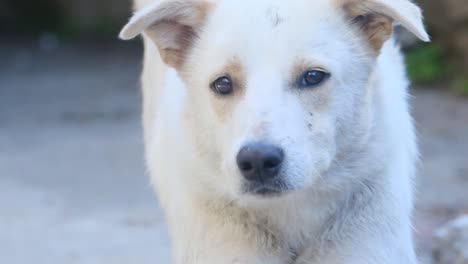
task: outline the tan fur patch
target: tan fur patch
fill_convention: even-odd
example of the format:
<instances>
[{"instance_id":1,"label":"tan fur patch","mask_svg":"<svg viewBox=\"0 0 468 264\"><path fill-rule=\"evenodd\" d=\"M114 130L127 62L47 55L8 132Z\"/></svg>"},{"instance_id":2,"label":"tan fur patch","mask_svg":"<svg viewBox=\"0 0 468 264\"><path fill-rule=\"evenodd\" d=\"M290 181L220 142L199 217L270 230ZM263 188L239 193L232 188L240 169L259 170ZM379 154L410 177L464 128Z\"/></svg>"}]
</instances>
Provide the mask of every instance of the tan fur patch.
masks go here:
<instances>
[{"instance_id":1,"label":"tan fur patch","mask_svg":"<svg viewBox=\"0 0 468 264\"><path fill-rule=\"evenodd\" d=\"M354 24L358 26L367 38L371 47L377 52L379 52L384 42L391 37L393 30L393 21L396 21L423 41L430 41L430 38L425 30L422 20L422 12L412 1L408 0L334 0L334 3L338 9L342 9L345 13L348 19Z\"/></svg>"},{"instance_id":2,"label":"tan fur patch","mask_svg":"<svg viewBox=\"0 0 468 264\"><path fill-rule=\"evenodd\" d=\"M297 85L298 81L306 71L317 69L326 70L325 68L303 59L298 59L294 65L291 71L291 76L289 82L289 87L294 91L299 91L299 93L305 92L308 94L305 96L300 95L300 99L305 108L306 109L315 110L319 110L324 109L328 106L328 102L332 92L328 88L329 86L327 81L318 87L310 88L314 90L304 91L298 90Z\"/></svg>"},{"instance_id":3,"label":"tan fur patch","mask_svg":"<svg viewBox=\"0 0 468 264\"><path fill-rule=\"evenodd\" d=\"M390 38L393 32L393 19L383 13L384 9L377 4L370 1L346 0L340 0L339 2L347 17L355 27L356 25L367 39L371 47L374 51L379 52L384 42Z\"/></svg>"},{"instance_id":4,"label":"tan fur patch","mask_svg":"<svg viewBox=\"0 0 468 264\"><path fill-rule=\"evenodd\" d=\"M216 111L217 114L220 118L222 120L226 118L232 110L232 106L239 102L242 98L245 93L246 87L246 82L247 78L245 70L241 63L238 59L234 58L225 65L220 71L213 75L210 81L211 82L222 76L229 76L233 82L234 86L234 90L233 94L228 95L224 96L220 96L216 95L211 98L213 98Z\"/></svg>"},{"instance_id":5,"label":"tan fur patch","mask_svg":"<svg viewBox=\"0 0 468 264\"><path fill-rule=\"evenodd\" d=\"M154 41L158 48L162 59L166 64L171 66L175 68L180 68L184 61L185 60L186 52L189 49L196 34L191 27L182 25L176 23L168 22L163 23L155 24L147 30L147 35ZM173 35L170 37L161 37L168 34Z\"/></svg>"},{"instance_id":6,"label":"tan fur patch","mask_svg":"<svg viewBox=\"0 0 468 264\"><path fill-rule=\"evenodd\" d=\"M362 29L367 36L372 48L376 51L379 51L382 47L385 41L389 39L393 32L392 20L388 17L385 16L371 15L365 18L369 20L362 25L360 25Z\"/></svg>"},{"instance_id":7,"label":"tan fur patch","mask_svg":"<svg viewBox=\"0 0 468 264\"><path fill-rule=\"evenodd\" d=\"M234 84L234 93L233 95L237 96L244 93L245 91L246 75L245 71L240 62L237 58L233 58L235 59L230 60L219 72L213 75L212 80L214 80L220 77L225 76L229 76L232 80Z\"/></svg>"},{"instance_id":8,"label":"tan fur patch","mask_svg":"<svg viewBox=\"0 0 468 264\"><path fill-rule=\"evenodd\" d=\"M194 38L195 39L207 16L209 11L212 7L211 3L203 1L195 1L187 3L173 3L173 8L185 9L175 14L166 23L166 21L161 24L172 25L164 32L160 33L160 37L170 37L170 31L173 34L172 39L167 40L175 43L167 43L173 45L160 45L156 39L156 41L160 50L160 53L165 63L177 69L181 67L185 60L185 58L193 43ZM191 6L184 6L188 4Z\"/></svg>"},{"instance_id":9,"label":"tan fur patch","mask_svg":"<svg viewBox=\"0 0 468 264\"><path fill-rule=\"evenodd\" d=\"M209 12L212 8L213 4L206 0L194 0L192 1L169 1L151 6L137 13L124 28L119 36L123 39L130 39L143 32L154 41L158 48L164 62L168 65L175 68L180 68L197 35L200 31Z\"/></svg>"},{"instance_id":10,"label":"tan fur patch","mask_svg":"<svg viewBox=\"0 0 468 264\"><path fill-rule=\"evenodd\" d=\"M303 73L309 69L310 69L311 65L310 63L303 59L298 59L296 63L294 65L291 71L289 82L289 86L292 88L296 86L297 86L297 82Z\"/></svg>"}]
</instances>

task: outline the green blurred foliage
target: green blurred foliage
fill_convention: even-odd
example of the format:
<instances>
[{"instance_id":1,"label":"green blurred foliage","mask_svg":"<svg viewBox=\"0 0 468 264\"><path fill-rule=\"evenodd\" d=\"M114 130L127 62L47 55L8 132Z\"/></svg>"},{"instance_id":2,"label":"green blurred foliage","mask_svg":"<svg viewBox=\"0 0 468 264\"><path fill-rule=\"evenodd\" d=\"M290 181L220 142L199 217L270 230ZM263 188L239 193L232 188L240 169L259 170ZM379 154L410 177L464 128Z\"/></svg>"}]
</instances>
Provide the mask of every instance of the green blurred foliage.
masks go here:
<instances>
[{"instance_id":1,"label":"green blurred foliage","mask_svg":"<svg viewBox=\"0 0 468 264\"><path fill-rule=\"evenodd\" d=\"M454 90L458 93L462 95L468 96L468 75L467 77L461 78L460 78L454 82Z\"/></svg>"},{"instance_id":2,"label":"green blurred foliage","mask_svg":"<svg viewBox=\"0 0 468 264\"><path fill-rule=\"evenodd\" d=\"M449 83L451 90L460 95L468 95L468 76L461 71L457 71L455 66L451 64L445 55L446 54L442 48L436 44L427 44L416 47L410 50L406 51L406 61L408 76L414 83L425 84L429 84L443 80Z\"/></svg>"},{"instance_id":3,"label":"green blurred foliage","mask_svg":"<svg viewBox=\"0 0 468 264\"><path fill-rule=\"evenodd\" d=\"M409 78L415 82L424 83L428 83L436 81L441 79L447 76L448 72L448 68L444 59L443 52L441 48L434 44L430 44L417 47L406 52L406 62Z\"/></svg>"}]
</instances>

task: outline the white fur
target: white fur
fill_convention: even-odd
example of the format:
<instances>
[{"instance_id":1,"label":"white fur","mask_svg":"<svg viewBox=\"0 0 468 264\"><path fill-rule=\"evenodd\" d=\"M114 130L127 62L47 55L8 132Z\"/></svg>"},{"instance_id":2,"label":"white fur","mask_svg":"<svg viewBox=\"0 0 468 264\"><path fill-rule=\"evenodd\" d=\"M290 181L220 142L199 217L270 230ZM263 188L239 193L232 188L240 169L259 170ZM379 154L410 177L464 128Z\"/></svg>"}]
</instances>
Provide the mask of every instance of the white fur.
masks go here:
<instances>
[{"instance_id":1,"label":"white fur","mask_svg":"<svg viewBox=\"0 0 468 264\"><path fill-rule=\"evenodd\" d=\"M155 45L149 37L145 37L145 57L143 77L144 103L144 120L147 160L154 184L167 217L173 244L173 259L175 264L212 264L227 263L264 264L416 264L411 234L412 189L411 185L417 153L413 126L407 103L407 83L400 51L392 40L386 41L377 58L356 30L352 29L337 9L335 1L279 0L218 0L186 59L184 69L171 69L164 65ZM292 192L276 198L261 198L242 193L240 189L243 180L236 166L235 156L243 144L257 140L263 140L282 146L288 159L282 172ZM209 88L210 83L234 57L239 62L246 77L243 94L232 98L218 98ZM325 68L332 73L331 78L321 87L303 91L294 90L288 83L298 59L313 67ZM403 0L398 0L391 8L415 34L424 40L428 39L414 6ZM150 17L139 14L130 23L138 23L138 16L144 17L144 25L151 24ZM155 2L139 0L136 4L138 10ZM123 32L129 37L141 32ZM272 25L275 18L281 20L276 27Z\"/></svg>"}]
</instances>

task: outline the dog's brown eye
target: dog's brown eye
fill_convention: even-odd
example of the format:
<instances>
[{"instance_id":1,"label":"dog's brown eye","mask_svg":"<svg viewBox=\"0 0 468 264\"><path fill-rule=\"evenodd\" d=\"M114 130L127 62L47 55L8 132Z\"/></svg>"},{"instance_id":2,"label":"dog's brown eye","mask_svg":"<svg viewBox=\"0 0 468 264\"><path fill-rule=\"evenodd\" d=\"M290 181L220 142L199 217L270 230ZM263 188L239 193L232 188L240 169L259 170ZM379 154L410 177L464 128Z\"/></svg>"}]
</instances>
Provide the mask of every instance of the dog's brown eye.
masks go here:
<instances>
[{"instance_id":1,"label":"dog's brown eye","mask_svg":"<svg viewBox=\"0 0 468 264\"><path fill-rule=\"evenodd\" d=\"M302 77L299 82L299 86L303 88L314 87L319 85L324 81L330 76L330 74L322 70L312 70L304 73Z\"/></svg>"},{"instance_id":2,"label":"dog's brown eye","mask_svg":"<svg viewBox=\"0 0 468 264\"><path fill-rule=\"evenodd\" d=\"M223 76L214 81L211 86L212 86L212 89L217 93L221 95L228 95L232 93L233 91L233 84L230 78L226 76Z\"/></svg>"}]
</instances>

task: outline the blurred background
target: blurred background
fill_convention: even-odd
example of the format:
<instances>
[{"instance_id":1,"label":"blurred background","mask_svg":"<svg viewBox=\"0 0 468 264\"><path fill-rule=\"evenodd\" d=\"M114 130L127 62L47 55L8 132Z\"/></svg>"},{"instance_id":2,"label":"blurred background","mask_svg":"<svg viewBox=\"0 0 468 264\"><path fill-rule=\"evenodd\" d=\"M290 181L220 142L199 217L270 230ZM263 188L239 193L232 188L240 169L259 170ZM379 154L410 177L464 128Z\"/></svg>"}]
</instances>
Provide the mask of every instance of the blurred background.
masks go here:
<instances>
[{"instance_id":1,"label":"blurred background","mask_svg":"<svg viewBox=\"0 0 468 264\"><path fill-rule=\"evenodd\" d=\"M126 0L0 0L0 263L18 264L93 263L168 263L169 249L163 220L145 172L140 124L140 107L139 74L141 67L142 46L139 41L122 42L117 39L117 34L130 15L131 3ZM468 263L468 223L454 232L459 234L467 230L466 236L454 244L463 245L455 250L452 241L459 238L437 230L453 219L468 212L468 3L464 0L419 0L425 10L426 21L434 42L422 45L402 29L397 31L406 53L409 75L413 81L412 94L413 114L417 124L422 154L419 176L416 183L418 187L416 212L414 224L419 253L424 263ZM464 256L466 262L454 262Z\"/></svg>"}]
</instances>

